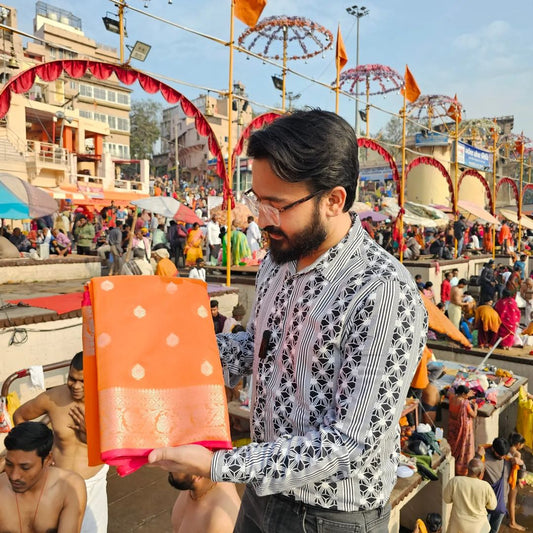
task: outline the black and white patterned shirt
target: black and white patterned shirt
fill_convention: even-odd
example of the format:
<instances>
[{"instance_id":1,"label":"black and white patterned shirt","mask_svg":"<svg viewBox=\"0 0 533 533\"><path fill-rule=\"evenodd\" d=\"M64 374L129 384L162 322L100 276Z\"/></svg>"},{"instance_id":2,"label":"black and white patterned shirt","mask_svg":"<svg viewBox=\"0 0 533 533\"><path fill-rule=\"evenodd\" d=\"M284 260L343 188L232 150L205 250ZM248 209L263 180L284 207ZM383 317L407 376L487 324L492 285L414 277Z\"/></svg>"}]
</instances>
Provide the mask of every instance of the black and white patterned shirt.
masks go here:
<instances>
[{"instance_id":1,"label":"black and white patterned shirt","mask_svg":"<svg viewBox=\"0 0 533 533\"><path fill-rule=\"evenodd\" d=\"M277 265L267 255L257 276L255 305L246 332L217 336L226 379L233 386L242 375L253 373L255 389L251 406L251 444L232 450L215 452L210 473L215 480L251 484L259 495L283 493L311 505L347 511L374 509L385 505L395 484L399 449L399 420L407 392L426 340L427 314L412 277L402 265L372 240L362 228L358 218L353 214L352 226L345 238L305 269L297 272L295 262ZM265 329L271 333L267 349L259 350Z\"/></svg>"}]
</instances>

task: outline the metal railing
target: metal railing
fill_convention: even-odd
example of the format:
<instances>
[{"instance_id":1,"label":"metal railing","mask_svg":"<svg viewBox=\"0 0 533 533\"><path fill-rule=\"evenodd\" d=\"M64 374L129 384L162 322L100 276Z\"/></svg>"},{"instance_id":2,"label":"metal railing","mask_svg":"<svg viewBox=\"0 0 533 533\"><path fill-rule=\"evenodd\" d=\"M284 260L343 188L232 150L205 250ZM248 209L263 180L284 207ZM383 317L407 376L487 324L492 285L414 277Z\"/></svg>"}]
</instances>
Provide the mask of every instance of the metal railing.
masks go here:
<instances>
[{"instance_id":1,"label":"metal railing","mask_svg":"<svg viewBox=\"0 0 533 533\"><path fill-rule=\"evenodd\" d=\"M18 379L21 379L30 376L30 369L26 368L18 371L8 376L3 383L1 390L0 395L5 398L9 393L9 389L12 383ZM70 366L71 360L67 360L59 362L43 365L43 372L47 372Z\"/></svg>"}]
</instances>

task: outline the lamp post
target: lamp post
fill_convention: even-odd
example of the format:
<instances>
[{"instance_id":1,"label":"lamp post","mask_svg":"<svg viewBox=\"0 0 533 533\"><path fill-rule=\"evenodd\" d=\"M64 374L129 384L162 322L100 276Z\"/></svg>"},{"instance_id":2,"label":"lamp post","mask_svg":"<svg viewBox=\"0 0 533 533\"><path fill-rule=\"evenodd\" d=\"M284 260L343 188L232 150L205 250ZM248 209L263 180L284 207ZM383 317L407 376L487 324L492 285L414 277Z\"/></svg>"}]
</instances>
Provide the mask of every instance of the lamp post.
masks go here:
<instances>
[{"instance_id":1,"label":"lamp post","mask_svg":"<svg viewBox=\"0 0 533 533\"><path fill-rule=\"evenodd\" d=\"M359 35L360 19L365 16L369 14L369 9L364 6L353 5L345 9L349 15L355 16L357 20L356 39L356 67L360 66L359 65ZM359 122L360 118L359 116L358 93L358 82L356 82L355 114L355 127L356 135L359 135Z\"/></svg>"}]
</instances>

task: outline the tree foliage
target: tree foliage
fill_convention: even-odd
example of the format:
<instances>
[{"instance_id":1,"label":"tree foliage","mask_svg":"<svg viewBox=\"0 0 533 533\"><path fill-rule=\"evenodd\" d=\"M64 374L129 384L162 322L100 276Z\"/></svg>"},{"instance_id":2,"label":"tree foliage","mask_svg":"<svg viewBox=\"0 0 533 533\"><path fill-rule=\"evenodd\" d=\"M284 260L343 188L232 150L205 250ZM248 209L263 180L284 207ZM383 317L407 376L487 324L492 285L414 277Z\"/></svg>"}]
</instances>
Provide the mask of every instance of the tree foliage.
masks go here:
<instances>
[{"instance_id":1,"label":"tree foliage","mask_svg":"<svg viewBox=\"0 0 533 533\"><path fill-rule=\"evenodd\" d=\"M402 121L400 117L393 116L385 126L380 131L376 139L396 158L400 155L402 140ZM416 124L408 120L406 124L406 136L414 135L416 133L420 131L420 127Z\"/></svg>"},{"instance_id":2,"label":"tree foliage","mask_svg":"<svg viewBox=\"0 0 533 533\"><path fill-rule=\"evenodd\" d=\"M132 101L130 113L130 130L131 134L130 141L130 151L132 159L147 159L151 160L154 152L154 143L160 138L160 130L159 126L160 120L161 104L157 102L148 100L141 100L139 101Z\"/></svg>"}]
</instances>

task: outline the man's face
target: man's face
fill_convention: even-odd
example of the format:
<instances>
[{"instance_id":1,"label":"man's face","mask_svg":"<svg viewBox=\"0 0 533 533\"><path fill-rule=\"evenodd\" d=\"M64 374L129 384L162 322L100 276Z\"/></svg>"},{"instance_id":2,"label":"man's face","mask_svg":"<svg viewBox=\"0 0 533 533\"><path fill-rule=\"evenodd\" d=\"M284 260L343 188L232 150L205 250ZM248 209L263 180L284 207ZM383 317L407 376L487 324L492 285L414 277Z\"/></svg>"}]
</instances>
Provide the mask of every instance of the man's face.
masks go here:
<instances>
[{"instance_id":1,"label":"man's face","mask_svg":"<svg viewBox=\"0 0 533 533\"><path fill-rule=\"evenodd\" d=\"M214 306L216 307L211 307L212 318L213 317L217 317L219 314L218 306Z\"/></svg>"},{"instance_id":2,"label":"man's face","mask_svg":"<svg viewBox=\"0 0 533 533\"><path fill-rule=\"evenodd\" d=\"M73 400L78 401L84 401L84 379L83 370L77 370L71 366L69 370L67 381L67 385L70 391Z\"/></svg>"},{"instance_id":3,"label":"man's face","mask_svg":"<svg viewBox=\"0 0 533 533\"><path fill-rule=\"evenodd\" d=\"M29 490L40 480L44 473L46 467L48 467L52 460L51 453L44 461L38 456L36 451L8 450L5 462L5 471L12 488L15 493L23 493Z\"/></svg>"},{"instance_id":4,"label":"man's face","mask_svg":"<svg viewBox=\"0 0 533 533\"><path fill-rule=\"evenodd\" d=\"M320 249L327 237L327 230L316 200L311 199L280 214L280 226L266 225L260 212L258 222L259 226L265 230L269 237L270 244L269 248L273 260L279 264L301 259L310 255ZM257 198L266 204L276 208L281 208L309 195L311 191L302 183L287 183L276 176L266 160L256 159L253 163L253 190Z\"/></svg>"},{"instance_id":5,"label":"man's face","mask_svg":"<svg viewBox=\"0 0 533 533\"><path fill-rule=\"evenodd\" d=\"M80 222L80 226L81 224L82 226L86 224L87 222L86 218L81 218L79 222Z\"/></svg>"}]
</instances>

